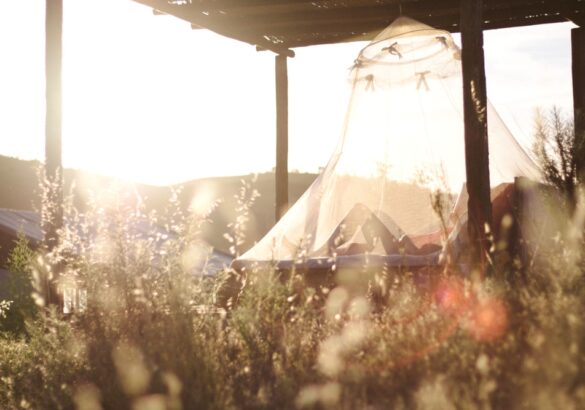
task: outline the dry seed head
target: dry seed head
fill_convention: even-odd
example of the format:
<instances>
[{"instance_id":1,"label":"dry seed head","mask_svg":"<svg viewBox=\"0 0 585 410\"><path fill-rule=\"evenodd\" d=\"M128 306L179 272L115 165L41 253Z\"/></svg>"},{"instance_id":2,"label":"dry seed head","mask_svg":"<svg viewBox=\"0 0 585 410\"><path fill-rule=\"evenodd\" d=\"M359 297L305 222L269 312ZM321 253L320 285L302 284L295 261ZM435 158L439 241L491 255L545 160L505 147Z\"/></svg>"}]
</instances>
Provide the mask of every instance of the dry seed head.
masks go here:
<instances>
[{"instance_id":1,"label":"dry seed head","mask_svg":"<svg viewBox=\"0 0 585 410\"><path fill-rule=\"evenodd\" d=\"M334 335L325 340L320 347L318 359L318 365L321 372L330 377L335 377L343 370L344 366L341 356L343 348L343 338L338 335Z\"/></svg>"},{"instance_id":2,"label":"dry seed head","mask_svg":"<svg viewBox=\"0 0 585 410\"><path fill-rule=\"evenodd\" d=\"M87 384L79 387L75 393L73 399L78 410L102 410L101 401L101 396L100 392L98 388L92 384Z\"/></svg>"},{"instance_id":3,"label":"dry seed head","mask_svg":"<svg viewBox=\"0 0 585 410\"><path fill-rule=\"evenodd\" d=\"M349 349L356 347L364 340L367 334L368 328L368 324L364 321L355 321L347 324L344 328L342 333L342 337L344 348Z\"/></svg>"},{"instance_id":4,"label":"dry seed head","mask_svg":"<svg viewBox=\"0 0 585 410\"><path fill-rule=\"evenodd\" d=\"M167 410L167 403L166 399L164 395L156 394L140 397L135 400L132 405L132 410Z\"/></svg>"},{"instance_id":5,"label":"dry seed head","mask_svg":"<svg viewBox=\"0 0 585 410\"><path fill-rule=\"evenodd\" d=\"M370 312L370 304L365 297L360 296L355 298L350 302L349 307L349 314L352 319L363 319L367 317Z\"/></svg>"},{"instance_id":6,"label":"dry seed head","mask_svg":"<svg viewBox=\"0 0 585 410\"><path fill-rule=\"evenodd\" d=\"M333 382L328 382L323 385L310 385L303 388L297 397L296 402L297 407L301 408L308 407L313 407L318 404L320 404L327 408L331 408L339 403L342 388L339 383Z\"/></svg>"},{"instance_id":7,"label":"dry seed head","mask_svg":"<svg viewBox=\"0 0 585 410\"><path fill-rule=\"evenodd\" d=\"M139 395L145 392L150 382L150 373L146 367L142 353L135 347L125 343L120 343L113 353L113 357L119 379L125 392L130 395L134 396Z\"/></svg>"},{"instance_id":8,"label":"dry seed head","mask_svg":"<svg viewBox=\"0 0 585 410\"><path fill-rule=\"evenodd\" d=\"M349 294L347 290L343 287L336 287L328 295L326 304L325 308L326 314L328 318L333 318L337 315L343 313L345 306L347 303L349 298Z\"/></svg>"},{"instance_id":9,"label":"dry seed head","mask_svg":"<svg viewBox=\"0 0 585 410\"><path fill-rule=\"evenodd\" d=\"M209 214L210 210L214 208L216 204L217 195L215 187L211 185L205 185L198 190L193 196L190 203L189 208L190 211L197 215L205 216Z\"/></svg>"},{"instance_id":10,"label":"dry seed head","mask_svg":"<svg viewBox=\"0 0 585 410\"><path fill-rule=\"evenodd\" d=\"M484 375L484 376L488 374L490 369L490 364L489 357L485 354L480 354L476 362L476 367L480 374Z\"/></svg>"}]
</instances>

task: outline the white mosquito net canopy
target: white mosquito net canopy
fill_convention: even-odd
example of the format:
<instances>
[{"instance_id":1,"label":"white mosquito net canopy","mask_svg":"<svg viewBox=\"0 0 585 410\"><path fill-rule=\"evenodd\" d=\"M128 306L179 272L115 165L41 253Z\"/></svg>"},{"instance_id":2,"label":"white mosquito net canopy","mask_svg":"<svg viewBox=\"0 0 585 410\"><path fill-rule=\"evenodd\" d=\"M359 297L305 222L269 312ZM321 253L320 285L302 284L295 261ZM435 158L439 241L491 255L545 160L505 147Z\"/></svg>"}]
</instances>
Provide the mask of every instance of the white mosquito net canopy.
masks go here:
<instances>
[{"instance_id":1,"label":"white mosquito net canopy","mask_svg":"<svg viewBox=\"0 0 585 410\"><path fill-rule=\"evenodd\" d=\"M351 71L352 91L342 133L337 147L323 171L305 193L268 234L238 260L239 264L256 261L290 261L325 260L337 263L362 255L376 256L385 260L397 255L437 256L444 241L465 216L466 207L465 170L462 75L460 50L448 32L436 29L408 18L401 17L383 31L360 52ZM490 174L492 189L519 176L539 178L538 168L514 138L492 106L488 103ZM441 207L433 206L433 197L440 199Z\"/></svg>"}]
</instances>

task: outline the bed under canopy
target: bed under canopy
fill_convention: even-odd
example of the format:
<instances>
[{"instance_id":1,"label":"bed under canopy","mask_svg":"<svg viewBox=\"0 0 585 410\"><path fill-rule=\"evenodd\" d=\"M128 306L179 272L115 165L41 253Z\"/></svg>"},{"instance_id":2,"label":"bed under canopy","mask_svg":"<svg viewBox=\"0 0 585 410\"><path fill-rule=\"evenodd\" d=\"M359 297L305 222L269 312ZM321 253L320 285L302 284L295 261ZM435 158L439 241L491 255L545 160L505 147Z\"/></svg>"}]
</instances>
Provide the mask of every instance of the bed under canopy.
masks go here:
<instances>
[{"instance_id":1,"label":"bed under canopy","mask_svg":"<svg viewBox=\"0 0 585 410\"><path fill-rule=\"evenodd\" d=\"M305 193L277 224L253 247L234 262L235 269L265 263L277 263L280 268L300 264L310 269L349 265L419 265L440 263L444 257L447 243L456 249L464 241L467 206L461 52L449 32L434 28L406 17L400 17L359 52L350 73L352 91L342 132L337 146L323 171ZM493 202L510 193L506 186L520 175L539 180L539 170L508 129L492 105L488 102L486 111L479 110L476 115L488 115L490 181Z\"/></svg>"}]
</instances>

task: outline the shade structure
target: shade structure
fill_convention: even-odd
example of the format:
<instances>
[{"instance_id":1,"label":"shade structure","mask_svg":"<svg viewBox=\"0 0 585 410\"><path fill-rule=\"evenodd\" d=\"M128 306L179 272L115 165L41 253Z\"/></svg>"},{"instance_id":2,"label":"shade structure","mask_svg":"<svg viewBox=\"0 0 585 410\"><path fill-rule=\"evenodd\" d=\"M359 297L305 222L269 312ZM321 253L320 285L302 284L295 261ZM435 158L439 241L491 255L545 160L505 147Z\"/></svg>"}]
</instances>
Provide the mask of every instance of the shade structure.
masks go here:
<instances>
[{"instance_id":1,"label":"shade structure","mask_svg":"<svg viewBox=\"0 0 585 410\"><path fill-rule=\"evenodd\" d=\"M446 242L455 239L466 219L465 158L461 53L449 32L437 29L405 17L400 17L360 52L350 73L352 90L341 138L325 169L299 200L265 237L236 261L236 268L259 262L293 263L300 261L310 264L377 263L398 260L413 263L430 263L439 259ZM539 169L515 139L489 102L487 112L478 110L477 115L488 115L490 179L495 196L504 184L513 182L515 177L524 176L539 180Z\"/></svg>"}]
</instances>

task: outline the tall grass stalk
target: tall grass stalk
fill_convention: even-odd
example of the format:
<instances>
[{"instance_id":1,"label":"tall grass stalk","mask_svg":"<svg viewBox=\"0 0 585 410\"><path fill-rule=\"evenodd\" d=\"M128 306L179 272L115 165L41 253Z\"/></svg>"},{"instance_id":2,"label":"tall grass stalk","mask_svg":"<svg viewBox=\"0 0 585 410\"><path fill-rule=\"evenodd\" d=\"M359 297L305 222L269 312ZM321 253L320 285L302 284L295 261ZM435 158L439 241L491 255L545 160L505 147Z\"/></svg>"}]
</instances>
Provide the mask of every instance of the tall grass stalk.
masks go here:
<instances>
[{"instance_id":1,"label":"tall grass stalk","mask_svg":"<svg viewBox=\"0 0 585 410\"><path fill-rule=\"evenodd\" d=\"M470 283L455 275L447 275L434 283L422 283L416 272L408 271L387 286L380 309L370 296L361 270L339 272L345 279L339 287L308 287L298 271L287 277L271 269L252 269L238 286L239 298L224 311L213 307L219 280L194 273L198 236L206 217L183 212L174 198L166 215L146 214L140 201L126 191L118 191L106 201L97 199L83 216L70 208L65 209L66 220L55 255L65 262L58 276L64 286L77 286L87 291L87 306L66 316L45 305L27 319L24 334L4 333L0 340L0 408L11 409L207 409L339 408L400 409L579 408L585 399L585 284L580 256L581 236L563 237L565 252L532 269L523 288L511 285L506 279L512 275L497 275L480 283ZM38 271L54 269L47 255L30 258Z\"/></svg>"}]
</instances>

